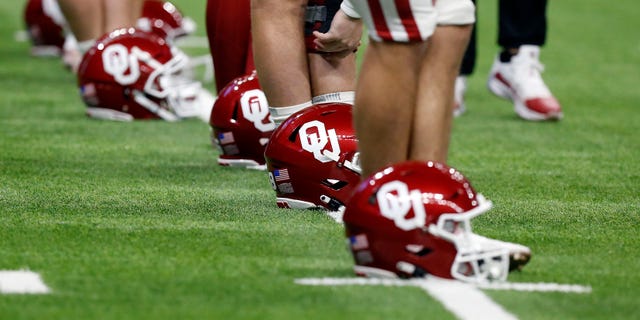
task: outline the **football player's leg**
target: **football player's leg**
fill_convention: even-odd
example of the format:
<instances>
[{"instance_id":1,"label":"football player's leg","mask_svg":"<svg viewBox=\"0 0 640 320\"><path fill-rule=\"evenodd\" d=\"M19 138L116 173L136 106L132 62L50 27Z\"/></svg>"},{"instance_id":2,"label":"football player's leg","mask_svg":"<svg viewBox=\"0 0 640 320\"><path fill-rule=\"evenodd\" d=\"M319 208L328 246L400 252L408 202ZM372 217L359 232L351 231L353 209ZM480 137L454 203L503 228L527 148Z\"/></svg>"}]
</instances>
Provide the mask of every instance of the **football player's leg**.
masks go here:
<instances>
[{"instance_id":1,"label":"football player's leg","mask_svg":"<svg viewBox=\"0 0 640 320\"><path fill-rule=\"evenodd\" d=\"M499 0L499 18L498 43L503 49L515 51L522 45L528 45L543 46L546 40L547 26L546 12L547 4L547 0L523 0L515 1Z\"/></svg>"},{"instance_id":2,"label":"football player's leg","mask_svg":"<svg viewBox=\"0 0 640 320\"><path fill-rule=\"evenodd\" d=\"M553 95L542 78L543 66L539 59L540 47L544 45L546 39L547 27L546 11L547 5L547 0L529 0L525 1L499 1L499 34L498 43L504 50L497 55L492 66L487 84L490 91L498 96L512 100L517 114L523 119L536 121L547 120L560 120L563 116L562 109L559 102Z\"/></svg>"},{"instance_id":3,"label":"football player's leg","mask_svg":"<svg viewBox=\"0 0 640 320\"><path fill-rule=\"evenodd\" d=\"M331 54L320 52L316 49L314 31L327 32L332 26L333 19L335 15L339 10L341 1L334 0L328 1L324 1L310 0L308 3L305 24L305 43L308 55L311 88L313 98L312 103L337 102L353 104L355 96L356 70L356 58L355 53L351 53ZM325 12L327 14L318 14Z\"/></svg>"},{"instance_id":4,"label":"football player's leg","mask_svg":"<svg viewBox=\"0 0 640 320\"><path fill-rule=\"evenodd\" d=\"M368 46L358 79L356 99L354 109L354 121L359 144L361 158L362 176L366 177L389 164L400 162L408 159L410 141L418 77L418 73L415 67L419 63L425 42L409 43L379 42L372 41Z\"/></svg>"},{"instance_id":5,"label":"football player's leg","mask_svg":"<svg viewBox=\"0 0 640 320\"><path fill-rule=\"evenodd\" d=\"M102 14L102 4L101 0L58 0L60 8L69 24L70 29L80 44L86 41L93 41L102 35L104 20Z\"/></svg>"},{"instance_id":6,"label":"football player's leg","mask_svg":"<svg viewBox=\"0 0 640 320\"><path fill-rule=\"evenodd\" d=\"M251 0L252 41L254 60L260 82L269 102L270 106L276 108L306 104L310 104L311 96L307 59L303 37L302 22L306 7L306 0Z\"/></svg>"},{"instance_id":7,"label":"football player's leg","mask_svg":"<svg viewBox=\"0 0 640 320\"><path fill-rule=\"evenodd\" d=\"M232 1L224 0L208 0L206 8L206 31L213 60L217 92L220 92L225 85L237 78L250 73L254 67L250 45L251 41L250 0L236 0Z\"/></svg>"},{"instance_id":8,"label":"football player's leg","mask_svg":"<svg viewBox=\"0 0 640 320\"><path fill-rule=\"evenodd\" d=\"M141 0L103 0L103 6L105 23L104 26L103 33L107 33L119 28L135 27L137 19L141 16L143 1Z\"/></svg>"},{"instance_id":9,"label":"football player's leg","mask_svg":"<svg viewBox=\"0 0 640 320\"><path fill-rule=\"evenodd\" d=\"M356 55L353 53L344 57L327 59L321 54L309 54L309 63L313 101L314 103L333 102L337 102L353 104L355 95L356 77Z\"/></svg>"},{"instance_id":10,"label":"football player's leg","mask_svg":"<svg viewBox=\"0 0 640 320\"><path fill-rule=\"evenodd\" d=\"M475 68L477 55L477 42L476 44L477 36L477 22L474 26L470 39L463 57L459 75L456 81L454 93L454 106L453 113L456 117L461 115L466 111L465 96L467 88L467 80L473 73ZM473 4L477 4L477 0L473 0Z\"/></svg>"},{"instance_id":11,"label":"football player's leg","mask_svg":"<svg viewBox=\"0 0 640 320\"><path fill-rule=\"evenodd\" d=\"M418 82L419 88L417 92L416 105L409 158L415 160L431 160L446 163L452 122L453 96L454 83L459 70L463 54L468 42L472 29L472 25L448 25L446 26L438 26L430 39L420 67L420 74Z\"/></svg>"}]
</instances>

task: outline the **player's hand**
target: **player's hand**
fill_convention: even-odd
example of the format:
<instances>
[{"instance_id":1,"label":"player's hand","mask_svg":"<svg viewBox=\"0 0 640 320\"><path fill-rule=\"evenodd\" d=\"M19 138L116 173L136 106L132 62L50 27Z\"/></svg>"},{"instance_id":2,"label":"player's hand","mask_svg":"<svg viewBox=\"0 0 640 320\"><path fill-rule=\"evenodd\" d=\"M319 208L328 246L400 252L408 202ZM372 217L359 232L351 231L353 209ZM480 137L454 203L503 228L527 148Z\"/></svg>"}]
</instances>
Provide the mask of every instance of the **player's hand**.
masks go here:
<instances>
[{"instance_id":1,"label":"player's hand","mask_svg":"<svg viewBox=\"0 0 640 320\"><path fill-rule=\"evenodd\" d=\"M332 22L330 29L327 33L322 33L315 30L313 33L315 37L314 42L317 50L322 52L331 53L341 56L341 55L345 56L355 51L360 46L363 28L361 19L354 19L349 17L340 9L336 14Z\"/></svg>"}]
</instances>

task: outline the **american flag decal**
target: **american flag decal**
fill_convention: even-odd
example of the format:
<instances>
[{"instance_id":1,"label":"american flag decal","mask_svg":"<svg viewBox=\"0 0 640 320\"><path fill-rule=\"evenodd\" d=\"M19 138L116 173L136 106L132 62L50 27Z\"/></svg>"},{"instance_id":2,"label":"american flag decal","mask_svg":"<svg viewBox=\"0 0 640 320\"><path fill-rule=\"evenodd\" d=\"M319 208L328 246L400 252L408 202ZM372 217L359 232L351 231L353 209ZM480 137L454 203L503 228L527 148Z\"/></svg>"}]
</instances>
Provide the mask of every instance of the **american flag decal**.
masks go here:
<instances>
[{"instance_id":1,"label":"american flag decal","mask_svg":"<svg viewBox=\"0 0 640 320\"><path fill-rule=\"evenodd\" d=\"M288 180L290 179L288 171L288 169L280 169L278 170L274 170L274 177L276 181L283 181Z\"/></svg>"},{"instance_id":2,"label":"american flag decal","mask_svg":"<svg viewBox=\"0 0 640 320\"><path fill-rule=\"evenodd\" d=\"M234 143L235 141L234 137L232 132L223 132L218 134L218 138L219 144L225 144Z\"/></svg>"},{"instance_id":3,"label":"american flag decal","mask_svg":"<svg viewBox=\"0 0 640 320\"><path fill-rule=\"evenodd\" d=\"M82 86L81 87L81 92L83 96L88 97L95 96L96 94L96 89L94 84L93 83L89 83Z\"/></svg>"},{"instance_id":4,"label":"american flag decal","mask_svg":"<svg viewBox=\"0 0 640 320\"><path fill-rule=\"evenodd\" d=\"M350 247L351 245L352 250L358 250L367 249L369 246L367 238L365 234L360 234L353 236L349 237Z\"/></svg>"}]
</instances>

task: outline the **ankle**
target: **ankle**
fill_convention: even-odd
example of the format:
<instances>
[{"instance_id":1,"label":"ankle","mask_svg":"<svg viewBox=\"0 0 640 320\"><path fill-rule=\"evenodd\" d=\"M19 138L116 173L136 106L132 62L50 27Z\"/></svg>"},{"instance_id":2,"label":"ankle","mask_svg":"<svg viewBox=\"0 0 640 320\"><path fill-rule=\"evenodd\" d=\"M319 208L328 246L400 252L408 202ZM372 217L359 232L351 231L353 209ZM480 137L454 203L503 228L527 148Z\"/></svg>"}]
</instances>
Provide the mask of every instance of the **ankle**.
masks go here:
<instances>
[{"instance_id":1,"label":"ankle","mask_svg":"<svg viewBox=\"0 0 640 320\"><path fill-rule=\"evenodd\" d=\"M506 63L510 62L512 57L518 54L519 50L519 48L515 47L517 48L503 48L499 56L500 61L504 63Z\"/></svg>"}]
</instances>

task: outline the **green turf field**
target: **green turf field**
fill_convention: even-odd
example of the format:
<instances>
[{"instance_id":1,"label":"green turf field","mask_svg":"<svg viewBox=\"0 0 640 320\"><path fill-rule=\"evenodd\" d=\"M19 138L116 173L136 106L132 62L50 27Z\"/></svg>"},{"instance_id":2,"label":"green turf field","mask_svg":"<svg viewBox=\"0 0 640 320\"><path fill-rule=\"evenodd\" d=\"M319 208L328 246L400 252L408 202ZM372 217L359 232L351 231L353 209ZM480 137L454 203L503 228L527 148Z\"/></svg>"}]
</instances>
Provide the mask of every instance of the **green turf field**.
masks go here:
<instances>
[{"instance_id":1,"label":"green turf field","mask_svg":"<svg viewBox=\"0 0 640 320\"><path fill-rule=\"evenodd\" d=\"M218 167L209 140L209 128L202 121L114 123L86 119L72 74L63 70L58 59L38 59L28 56L28 43L14 41L14 33L22 28L22 1L1 1L0 14L0 270L28 269L39 273L53 293L45 295L0 295L0 319L453 319L453 315L419 288L362 286L310 287L293 284L297 277L352 277L352 260L345 247L342 227L319 212L277 209L266 173ZM475 220L475 230L484 235L530 245L535 256L522 272L510 275L511 282L549 282L591 285L592 294L497 291L484 291L496 302L521 319L639 319L640 283L640 114L640 45L637 34L637 15L640 5L635 1L549 1L550 33L541 57L546 66L545 79L564 107L565 119L558 123L527 123L516 118L510 103L492 96L483 85L496 49L496 1L481 0L479 11L479 61L467 95L468 113L455 121L450 163L468 176L478 191L493 201L495 209ZM175 4L199 23L198 36L204 36L204 1L175 0Z\"/></svg>"}]
</instances>

